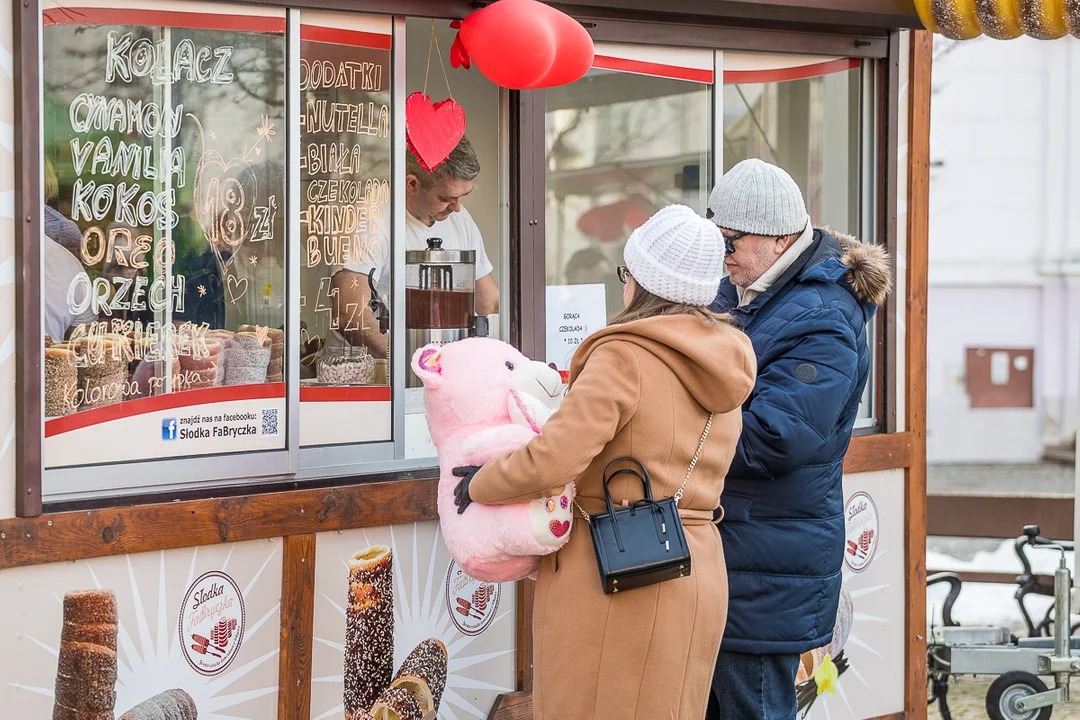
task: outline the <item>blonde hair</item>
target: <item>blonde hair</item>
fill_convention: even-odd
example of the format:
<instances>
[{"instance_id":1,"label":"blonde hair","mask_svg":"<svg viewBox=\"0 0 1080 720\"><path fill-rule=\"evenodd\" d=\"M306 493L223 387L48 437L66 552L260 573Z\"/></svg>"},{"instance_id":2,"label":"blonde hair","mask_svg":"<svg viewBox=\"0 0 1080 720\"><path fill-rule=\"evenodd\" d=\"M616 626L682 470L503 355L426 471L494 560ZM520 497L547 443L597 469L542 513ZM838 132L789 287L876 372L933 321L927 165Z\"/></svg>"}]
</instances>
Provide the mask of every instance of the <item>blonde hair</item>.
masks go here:
<instances>
[{"instance_id":1,"label":"blonde hair","mask_svg":"<svg viewBox=\"0 0 1080 720\"><path fill-rule=\"evenodd\" d=\"M633 297L627 308L612 320L611 324L622 324L659 316L688 315L699 318L706 326L715 327L732 324L731 314L714 312L707 307L674 302L660 297L643 288L631 276L627 282L633 282Z\"/></svg>"},{"instance_id":2,"label":"blonde hair","mask_svg":"<svg viewBox=\"0 0 1080 720\"><path fill-rule=\"evenodd\" d=\"M51 201L57 197L59 193L58 179L51 161L46 156L44 171L44 198L46 203Z\"/></svg>"}]
</instances>

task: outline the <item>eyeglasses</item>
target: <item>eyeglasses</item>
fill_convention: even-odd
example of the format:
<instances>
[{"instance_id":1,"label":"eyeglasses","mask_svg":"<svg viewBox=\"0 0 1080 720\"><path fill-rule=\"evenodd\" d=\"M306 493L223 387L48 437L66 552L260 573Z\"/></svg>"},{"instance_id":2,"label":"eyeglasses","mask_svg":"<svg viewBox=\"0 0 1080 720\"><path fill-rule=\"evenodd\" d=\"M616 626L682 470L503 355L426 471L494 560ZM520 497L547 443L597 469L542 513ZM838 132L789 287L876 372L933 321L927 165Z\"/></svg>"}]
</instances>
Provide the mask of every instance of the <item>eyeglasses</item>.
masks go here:
<instances>
[{"instance_id":1,"label":"eyeglasses","mask_svg":"<svg viewBox=\"0 0 1080 720\"><path fill-rule=\"evenodd\" d=\"M628 269L625 265L621 265L616 268L617 277L621 283L626 284L630 276Z\"/></svg>"},{"instance_id":2,"label":"eyeglasses","mask_svg":"<svg viewBox=\"0 0 1080 720\"><path fill-rule=\"evenodd\" d=\"M721 234L724 239L725 252L732 255L735 251L734 243L738 240L750 234L746 232L740 232L732 236L725 235L721 229ZM715 214L711 208L707 208L705 216L707 220L714 220ZM719 226L719 222L715 224Z\"/></svg>"},{"instance_id":3,"label":"eyeglasses","mask_svg":"<svg viewBox=\"0 0 1080 720\"><path fill-rule=\"evenodd\" d=\"M721 233L724 240L725 253L729 254L734 254L736 251L735 246L735 242L747 236L753 234L748 232L739 232L733 235L728 235L724 233Z\"/></svg>"}]
</instances>

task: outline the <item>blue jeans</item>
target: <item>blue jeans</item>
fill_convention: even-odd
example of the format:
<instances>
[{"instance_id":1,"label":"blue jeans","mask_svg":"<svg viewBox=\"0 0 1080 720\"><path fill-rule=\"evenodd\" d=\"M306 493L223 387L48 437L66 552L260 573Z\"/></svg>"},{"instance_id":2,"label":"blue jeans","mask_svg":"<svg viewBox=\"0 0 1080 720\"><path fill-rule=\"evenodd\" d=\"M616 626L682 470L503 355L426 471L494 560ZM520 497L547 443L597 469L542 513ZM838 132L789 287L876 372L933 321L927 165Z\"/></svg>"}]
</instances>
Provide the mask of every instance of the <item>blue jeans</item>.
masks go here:
<instances>
[{"instance_id":1,"label":"blue jeans","mask_svg":"<svg viewBox=\"0 0 1080 720\"><path fill-rule=\"evenodd\" d=\"M757 655L729 652L721 650L717 660L706 720L795 720L797 709L795 681L800 658L799 654L781 655Z\"/></svg>"}]
</instances>

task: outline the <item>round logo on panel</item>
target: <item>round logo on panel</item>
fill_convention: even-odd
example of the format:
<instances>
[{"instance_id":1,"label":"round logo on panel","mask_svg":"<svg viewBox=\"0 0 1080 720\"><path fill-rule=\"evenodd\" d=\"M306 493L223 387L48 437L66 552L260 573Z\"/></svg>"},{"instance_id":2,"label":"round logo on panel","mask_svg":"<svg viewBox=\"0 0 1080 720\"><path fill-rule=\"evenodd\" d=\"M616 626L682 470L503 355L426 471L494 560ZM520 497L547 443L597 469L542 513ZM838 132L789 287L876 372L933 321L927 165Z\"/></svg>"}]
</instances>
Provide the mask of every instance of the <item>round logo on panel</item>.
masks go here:
<instances>
[{"instance_id":1,"label":"round logo on panel","mask_svg":"<svg viewBox=\"0 0 1080 720\"><path fill-rule=\"evenodd\" d=\"M853 572L860 572L868 566L875 555L879 538L879 516L875 503L866 492L856 492L848 499L845 506L846 539L844 559L846 564Z\"/></svg>"},{"instance_id":2,"label":"round logo on panel","mask_svg":"<svg viewBox=\"0 0 1080 720\"><path fill-rule=\"evenodd\" d=\"M181 647L190 666L202 675L212 676L223 672L236 657L242 643L245 626L245 615L243 597L241 591L233 579L223 572L210 571L198 578L187 591L180 612L178 625Z\"/></svg>"},{"instance_id":3,"label":"round logo on panel","mask_svg":"<svg viewBox=\"0 0 1080 720\"><path fill-rule=\"evenodd\" d=\"M463 635L474 636L483 633L491 624L495 618L502 592L501 584L476 580L465 573L453 559L449 564L446 580L446 596L447 610L454 625Z\"/></svg>"}]
</instances>

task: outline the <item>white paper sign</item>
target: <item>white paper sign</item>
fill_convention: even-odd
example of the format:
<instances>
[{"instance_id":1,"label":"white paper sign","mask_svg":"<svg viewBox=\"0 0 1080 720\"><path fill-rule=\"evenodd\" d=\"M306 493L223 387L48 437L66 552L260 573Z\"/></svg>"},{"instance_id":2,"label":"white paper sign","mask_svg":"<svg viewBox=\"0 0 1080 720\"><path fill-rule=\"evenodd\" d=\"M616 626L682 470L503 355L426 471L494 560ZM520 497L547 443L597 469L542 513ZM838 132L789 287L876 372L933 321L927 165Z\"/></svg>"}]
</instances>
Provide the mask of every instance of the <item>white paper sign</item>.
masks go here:
<instances>
[{"instance_id":1,"label":"white paper sign","mask_svg":"<svg viewBox=\"0 0 1080 720\"><path fill-rule=\"evenodd\" d=\"M604 284L548 286L546 290L546 363L554 363L559 370L568 370L573 355L577 348L587 336L606 326L606 297Z\"/></svg>"}]
</instances>

